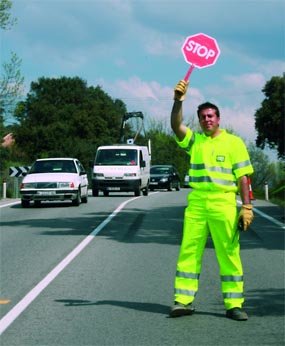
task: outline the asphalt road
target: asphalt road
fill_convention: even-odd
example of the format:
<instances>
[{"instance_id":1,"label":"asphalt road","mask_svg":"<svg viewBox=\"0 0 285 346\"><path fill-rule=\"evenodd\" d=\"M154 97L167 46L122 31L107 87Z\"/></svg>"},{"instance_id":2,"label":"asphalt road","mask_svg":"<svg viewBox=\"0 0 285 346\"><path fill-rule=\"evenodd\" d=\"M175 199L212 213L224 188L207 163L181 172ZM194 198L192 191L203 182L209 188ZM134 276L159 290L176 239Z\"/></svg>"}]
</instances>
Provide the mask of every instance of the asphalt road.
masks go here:
<instances>
[{"instance_id":1,"label":"asphalt road","mask_svg":"<svg viewBox=\"0 0 285 346\"><path fill-rule=\"evenodd\" d=\"M219 273L211 240L207 242L200 279L200 289L195 301L196 313L192 316L173 319L168 317L169 308L172 304L175 269L181 237L183 215L188 189L184 189L179 192L162 191L135 199L131 194L90 197L88 203L73 208L69 203L47 204L40 208L22 209L18 203L4 207L5 200L0 202L1 224L1 282L0 305L1 313L0 328L2 332L0 346L27 345L49 346L72 345L148 345L152 346L167 345L284 345L284 211L268 202L255 201L255 219L250 231L241 234L241 254L244 265L246 308L250 319L244 323L226 319L220 289Z\"/></svg>"}]
</instances>

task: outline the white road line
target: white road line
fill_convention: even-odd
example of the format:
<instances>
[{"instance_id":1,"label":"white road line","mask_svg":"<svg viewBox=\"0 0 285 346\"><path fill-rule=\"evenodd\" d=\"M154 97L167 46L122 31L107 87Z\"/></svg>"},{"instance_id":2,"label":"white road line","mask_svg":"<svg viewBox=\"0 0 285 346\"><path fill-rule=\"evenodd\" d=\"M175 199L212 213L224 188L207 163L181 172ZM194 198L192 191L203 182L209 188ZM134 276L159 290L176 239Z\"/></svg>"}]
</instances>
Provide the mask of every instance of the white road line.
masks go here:
<instances>
[{"instance_id":1,"label":"white road line","mask_svg":"<svg viewBox=\"0 0 285 346\"><path fill-rule=\"evenodd\" d=\"M74 258L80 254L83 250L94 238L126 205L127 204L141 197L134 197L122 203L97 227L78 245L74 249L43 279L23 298L0 320L0 336L14 321L35 299L61 272Z\"/></svg>"},{"instance_id":2,"label":"white road line","mask_svg":"<svg viewBox=\"0 0 285 346\"><path fill-rule=\"evenodd\" d=\"M277 225L283 229L285 229L285 227L284 223L280 222L272 217L262 212L256 208L253 208L253 211L263 217L275 224ZM238 201L239 204L242 204L242 202Z\"/></svg>"},{"instance_id":3,"label":"white road line","mask_svg":"<svg viewBox=\"0 0 285 346\"><path fill-rule=\"evenodd\" d=\"M16 201L16 202L7 203L7 204L0 205L0 209L6 207L18 204L20 204L20 201Z\"/></svg>"}]
</instances>

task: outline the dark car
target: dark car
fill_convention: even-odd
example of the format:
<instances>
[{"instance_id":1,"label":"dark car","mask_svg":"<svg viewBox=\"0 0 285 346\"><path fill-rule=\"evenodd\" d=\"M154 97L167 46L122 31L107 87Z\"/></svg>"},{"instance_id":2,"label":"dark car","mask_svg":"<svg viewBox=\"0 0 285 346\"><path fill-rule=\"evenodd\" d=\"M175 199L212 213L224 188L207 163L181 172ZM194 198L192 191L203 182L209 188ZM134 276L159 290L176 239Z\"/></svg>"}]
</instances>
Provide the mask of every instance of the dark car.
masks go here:
<instances>
[{"instance_id":1,"label":"dark car","mask_svg":"<svg viewBox=\"0 0 285 346\"><path fill-rule=\"evenodd\" d=\"M153 165L150 169L150 181L149 188L152 192L155 189L166 189L170 192L174 187L178 192L180 189L180 178L177 169L172 165Z\"/></svg>"}]
</instances>

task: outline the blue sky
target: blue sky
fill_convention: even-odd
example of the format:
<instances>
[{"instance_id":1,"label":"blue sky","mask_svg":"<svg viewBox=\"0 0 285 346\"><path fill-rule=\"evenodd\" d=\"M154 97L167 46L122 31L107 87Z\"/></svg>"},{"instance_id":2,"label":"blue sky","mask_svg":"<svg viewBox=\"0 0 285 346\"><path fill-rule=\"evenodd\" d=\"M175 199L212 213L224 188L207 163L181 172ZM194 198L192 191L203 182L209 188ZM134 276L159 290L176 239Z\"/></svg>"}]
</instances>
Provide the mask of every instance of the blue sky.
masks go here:
<instances>
[{"instance_id":1,"label":"blue sky","mask_svg":"<svg viewBox=\"0 0 285 346\"><path fill-rule=\"evenodd\" d=\"M29 91L30 83L42 77L78 76L86 81L89 87L99 85L114 99L118 98L123 100L127 106L128 111L142 111L147 119L162 120L168 127L173 95L173 88L178 81L183 78L189 66L185 61L181 51L181 47L186 37L201 32L213 37L217 40L221 51L219 58L215 65L202 69L195 68L190 79L190 88L184 106L184 119L189 119L196 114L197 105L207 100L218 105L221 111L221 126L230 126L247 141L254 141L256 137L254 126L254 113L260 106L264 96L261 90L272 76L281 76L285 69L285 0L279 0L128 0L13 0L12 14L18 19L18 24L8 31L1 32L1 61L9 60L11 50L22 59L22 73L25 79L25 92Z\"/></svg>"}]
</instances>

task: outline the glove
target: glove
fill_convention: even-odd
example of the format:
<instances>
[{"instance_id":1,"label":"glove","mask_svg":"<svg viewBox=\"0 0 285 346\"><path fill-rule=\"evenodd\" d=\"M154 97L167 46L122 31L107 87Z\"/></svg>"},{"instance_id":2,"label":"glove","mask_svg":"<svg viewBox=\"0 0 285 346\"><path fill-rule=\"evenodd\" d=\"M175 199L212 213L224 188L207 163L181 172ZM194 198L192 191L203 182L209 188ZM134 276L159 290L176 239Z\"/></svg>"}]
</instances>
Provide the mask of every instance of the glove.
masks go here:
<instances>
[{"instance_id":1,"label":"glove","mask_svg":"<svg viewBox=\"0 0 285 346\"><path fill-rule=\"evenodd\" d=\"M183 101L184 101L188 87L189 83L189 81L180 80L178 84L175 86L174 91L174 100Z\"/></svg>"},{"instance_id":2,"label":"glove","mask_svg":"<svg viewBox=\"0 0 285 346\"><path fill-rule=\"evenodd\" d=\"M246 231L252 222L254 217L253 210L252 212L253 206L250 204L243 204L238 217L238 226L242 231Z\"/></svg>"}]
</instances>

